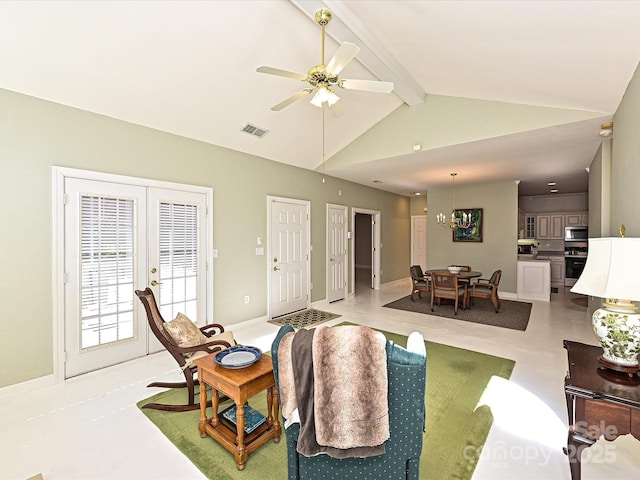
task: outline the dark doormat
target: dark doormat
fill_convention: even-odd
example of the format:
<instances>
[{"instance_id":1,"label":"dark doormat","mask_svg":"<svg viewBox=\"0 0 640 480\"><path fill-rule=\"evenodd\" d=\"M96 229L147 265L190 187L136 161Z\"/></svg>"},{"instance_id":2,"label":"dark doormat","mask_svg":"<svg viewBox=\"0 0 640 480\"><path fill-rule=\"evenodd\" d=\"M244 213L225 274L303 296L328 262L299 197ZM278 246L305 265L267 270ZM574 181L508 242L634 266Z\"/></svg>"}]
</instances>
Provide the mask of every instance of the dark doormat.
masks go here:
<instances>
[{"instance_id":1,"label":"dark doormat","mask_svg":"<svg viewBox=\"0 0 640 480\"><path fill-rule=\"evenodd\" d=\"M340 317L340 315L315 309L308 309L306 310L279 317L269 320L269 323L282 326L283 325L290 325L296 329L304 328L312 326Z\"/></svg>"},{"instance_id":2,"label":"dark doormat","mask_svg":"<svg viewBox=\"0 0 640 480\"><path fill-rule=\"evenodd\" d=\"M416 302L412 302L410 295L385 305L385 307L443 317L464 321L523 331L527 328L532 307L532 303L501 299L499 313L496 313L490 300L486 299L475 299L475 305L465 310L459 309L458 314L454 316L454 308L452 304L434 305L434 313L430 308L430 299L414 297Z\"/></svg>"}]
</instances>

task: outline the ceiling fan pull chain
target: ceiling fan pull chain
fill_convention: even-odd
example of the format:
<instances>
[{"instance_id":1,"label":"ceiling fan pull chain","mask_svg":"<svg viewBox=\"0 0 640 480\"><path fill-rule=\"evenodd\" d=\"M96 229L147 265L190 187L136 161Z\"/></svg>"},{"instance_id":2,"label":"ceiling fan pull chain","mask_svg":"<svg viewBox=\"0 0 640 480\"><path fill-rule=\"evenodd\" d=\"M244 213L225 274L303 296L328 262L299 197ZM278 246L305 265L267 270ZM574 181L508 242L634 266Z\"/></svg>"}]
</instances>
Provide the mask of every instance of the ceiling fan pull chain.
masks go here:
<instances>
[{"instance_id":1,"label":"ceiling fan pull chain","mask_svg":"<svg viewBox=\"0 0 640 480\"><path fill-rule=\"evenodd\" d=\"M325 109L323 105L322 110L322 166L321 164L322 172L322 182L324 185L325 181L324 171L325 157Z\"/></svg>"}]
</instances>

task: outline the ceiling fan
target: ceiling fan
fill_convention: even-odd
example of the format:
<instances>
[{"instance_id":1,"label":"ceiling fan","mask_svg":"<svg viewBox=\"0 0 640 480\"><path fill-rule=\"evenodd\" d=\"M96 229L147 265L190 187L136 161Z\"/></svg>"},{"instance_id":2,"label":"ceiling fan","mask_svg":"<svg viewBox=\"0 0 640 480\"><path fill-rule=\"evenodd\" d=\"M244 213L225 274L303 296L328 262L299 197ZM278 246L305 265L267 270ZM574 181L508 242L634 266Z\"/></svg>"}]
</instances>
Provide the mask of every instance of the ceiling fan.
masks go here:
<instances>
[{"instance_id":1,"label":"ceiling fan","mask_svg":"<svg viewBox=\"0 0 640 480\"><path fill-rule=\"evenodd\" d=\"M307 74L303 74L266 66L258 67L257 72L291 78L308 83L309 87L305 88L272 107L272 111L279 111L305 96L315 93L311 101L313 105L320 107L326 102L333 114L339 116L343 114L339 98L331 88L337 87L349 90L356 90L383 93L390 93L394 87L393 82L349 79L339 79L338 75L357 54L360 48L353 43L343 42L334 55L326 65L324 60L325 28L333 16L328 9L321 8L315 12L315 20L322 28L321 64L312 67Z\"/></svg>"}]
</instances>

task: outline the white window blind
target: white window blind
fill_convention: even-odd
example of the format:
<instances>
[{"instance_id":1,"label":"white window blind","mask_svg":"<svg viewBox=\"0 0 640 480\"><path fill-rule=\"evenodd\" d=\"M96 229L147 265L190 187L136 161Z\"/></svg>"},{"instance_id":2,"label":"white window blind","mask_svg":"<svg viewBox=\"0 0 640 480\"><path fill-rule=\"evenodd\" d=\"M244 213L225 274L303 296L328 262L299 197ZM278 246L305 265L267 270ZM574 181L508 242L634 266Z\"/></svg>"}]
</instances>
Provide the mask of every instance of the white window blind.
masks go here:
<instances>
[{"instance_id":1,"label":"white window blind","mask_svg":"<svg viewBox=\"0 0 640 480\"><path fill-rule=\"evenodd\" d=\"M81 348L84 349L132 338L134 334L133 296L134 292L134 234L135 226L134 215L135 205L134 200L96 196L82 196L81 203Z\"/></svg>"},{"instance_id":2,"label":"white window blind","mask_svg":"<svg viewBox=\"0 0 640 480\"><path fill-rule=\"evenodd\" d=\"M194 205L177 204L160 202L160 309L163 316L167 321L174 318L178 312L182 312L192 320L197 322L197 268L199 256L198 251L198 207Z\"/></svg>"}]
</instances>

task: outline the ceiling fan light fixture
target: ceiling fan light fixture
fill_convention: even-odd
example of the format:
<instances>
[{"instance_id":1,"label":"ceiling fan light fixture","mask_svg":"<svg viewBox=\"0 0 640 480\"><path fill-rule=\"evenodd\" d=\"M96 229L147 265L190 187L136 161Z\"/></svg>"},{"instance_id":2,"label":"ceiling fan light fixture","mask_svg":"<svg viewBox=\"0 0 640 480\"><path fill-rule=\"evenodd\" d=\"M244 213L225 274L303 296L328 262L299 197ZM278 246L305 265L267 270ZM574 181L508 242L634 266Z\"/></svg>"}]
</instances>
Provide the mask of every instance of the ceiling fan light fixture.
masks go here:
<instances>
[{"instance_id":1,"label":"ceiling fan light fixture","mask_svg":"<svg viewBox=\"0 0 640 480\"><path fill-rule=\"evenodd\" d=\"M312 99L310 103L318 107L322 107L322 103L326 102L330 106L334 105L340 98L329 88L324 86L320 86Z\"/></svg>"},{"instance_id":2,"label":"ceiling fan light fixture","mask_svg":"<svg viewBox=\"0 0 640 480\"><path fill-rule=\"evenodd\" d=\"M599 135L603 138L607 138L612 136L613 132L613 122L606 122L608 123L603 123L601 126L600 134Z\"/></svg>"}]
</instances>

